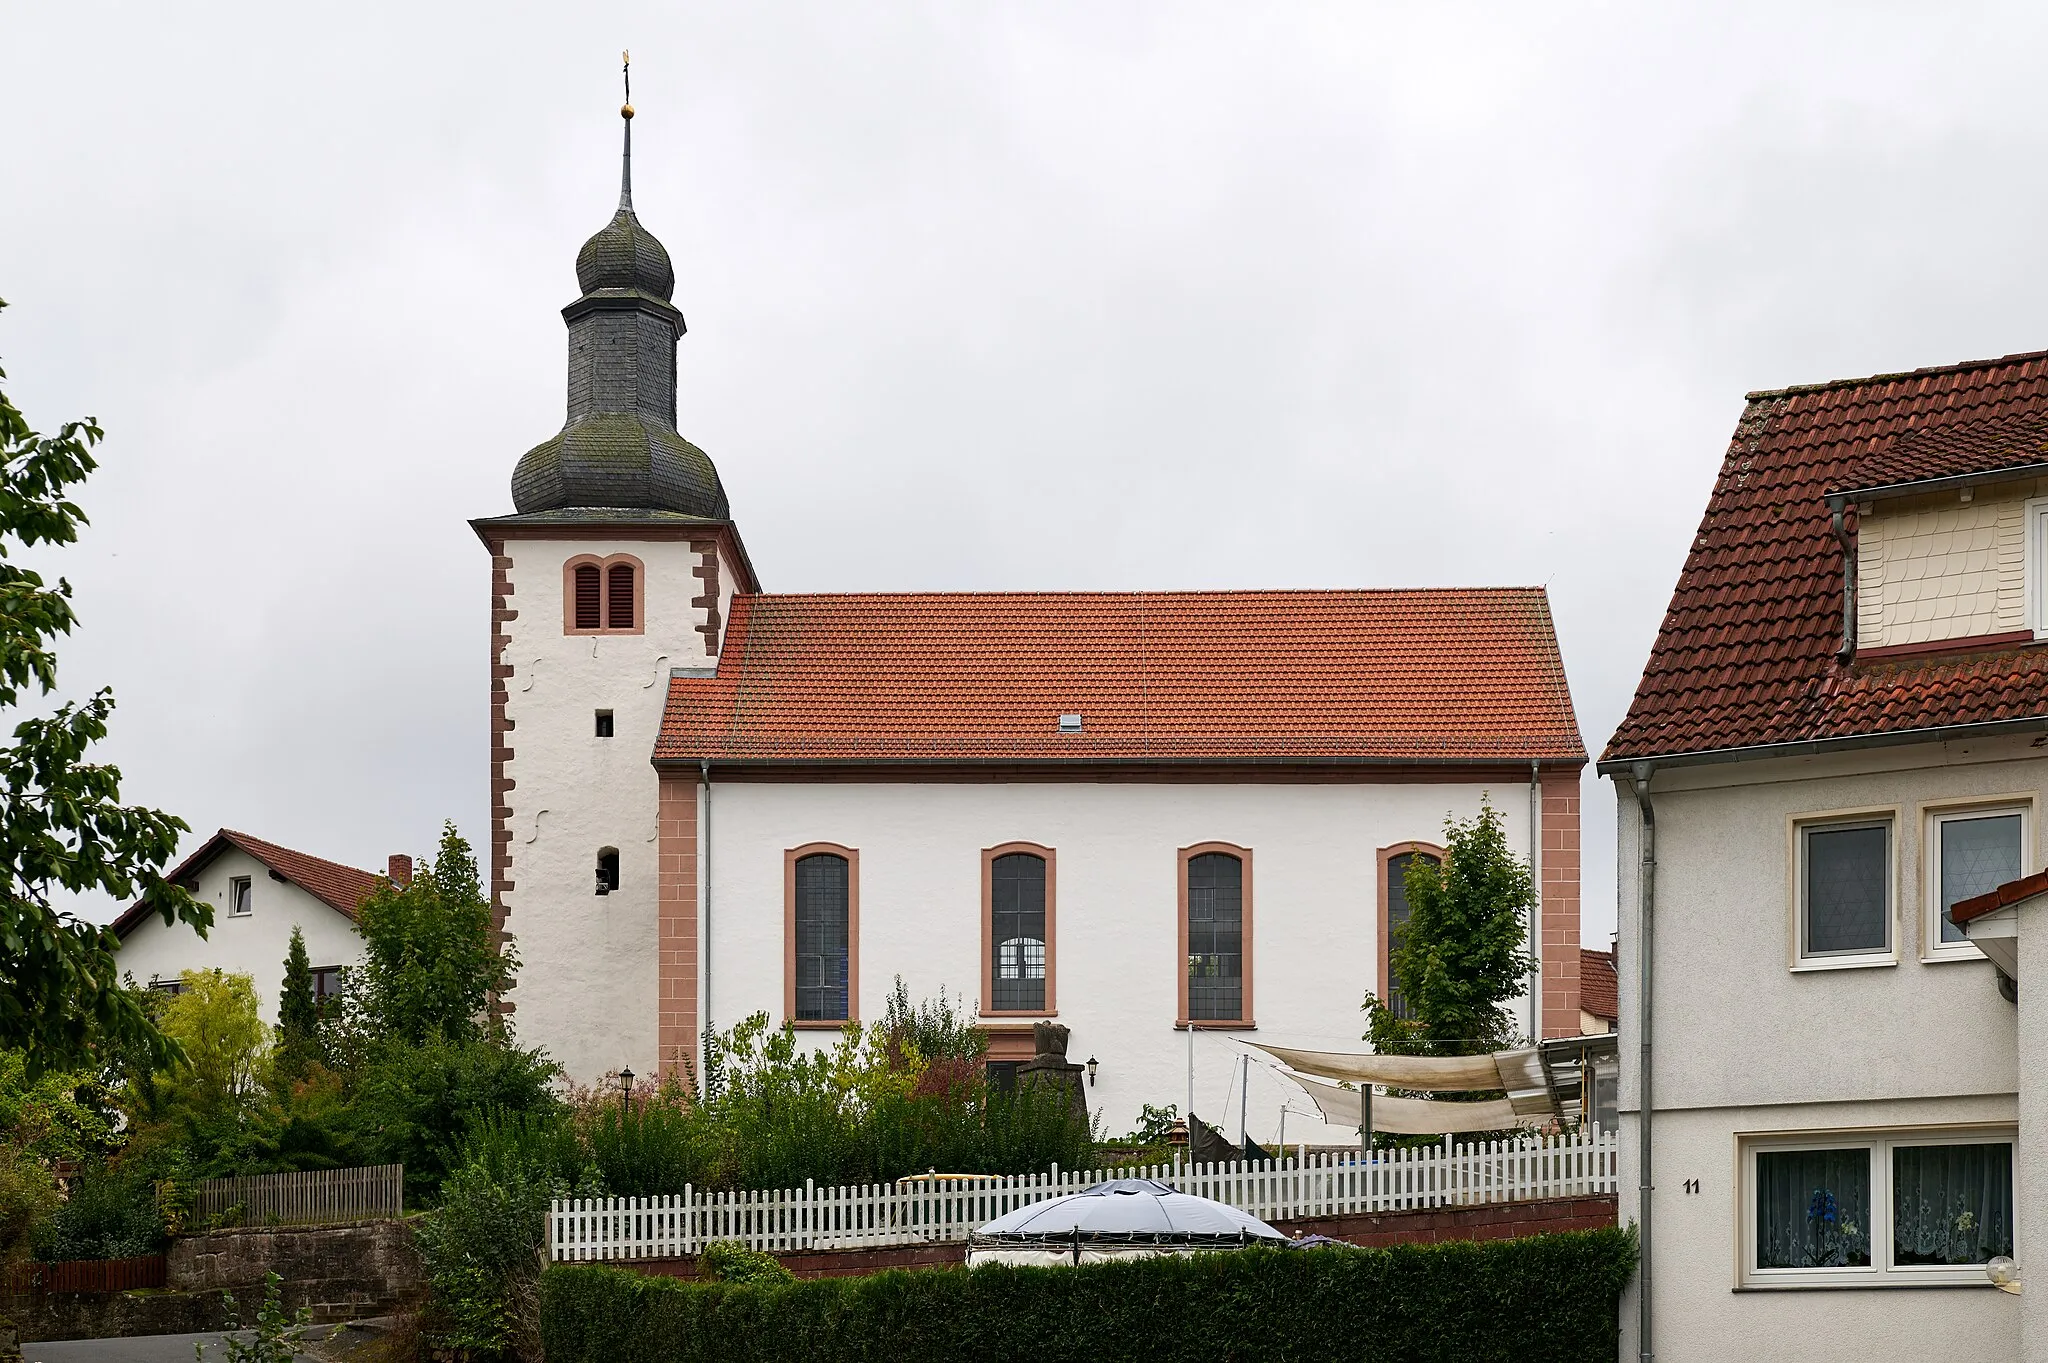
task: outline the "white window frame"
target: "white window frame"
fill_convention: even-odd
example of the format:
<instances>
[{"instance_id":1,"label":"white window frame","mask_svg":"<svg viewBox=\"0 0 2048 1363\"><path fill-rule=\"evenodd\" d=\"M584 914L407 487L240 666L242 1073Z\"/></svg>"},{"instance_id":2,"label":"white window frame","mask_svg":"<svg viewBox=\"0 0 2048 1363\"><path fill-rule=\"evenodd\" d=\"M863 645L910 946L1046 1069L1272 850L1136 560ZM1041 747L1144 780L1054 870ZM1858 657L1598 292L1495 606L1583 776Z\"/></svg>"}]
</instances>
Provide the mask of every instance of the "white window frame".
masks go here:
<instances>
[{"instance_id":1,"label":"white window frame","mask_svg":"<svg viewBox=\"0 0 2048 1363\"><path fill-rule=\"evenodd\" d=\"M230 877L228 882L227 901L227 917L236 918L249 917L253 915L253 876ZM238 895L238 889L244 892ZM245 905L238 908L238 904Z\"/></svg>"},{"instance_id":2,"label":"white window frame","mask_svg":"<svg viewBox=\"0 0 2048 1363\"><path fill-rule=\"evenodd\" d=\"M1790 871L1788 964L1794 972L1897 966L1899 957L1898 900L1901 810L1895 806L1796 814L1788 820L1788 860ZM1880 825L1886 829L1886 860L1885 944L1882 949L1810 955L1806 953L1807 839L1809 832Z\"/></svg>"},{"instance_id":3,"label":"white window frame","mask_svg":"<svg viewBox=\"0 0 2048 1363\"><path fill-rule=\"evenodd\" d=\"M2037 640L2048 636L2048 497L2028 499L2024 504L2026 521L2026 556L2025 575L2027 623Z\"/></svg>"},{"instance_id":4,"label":"white window frame","mask_svg":"<svg viewBox=\"0 0 2048 1363\"><path fill-rule=\"evenodd\" d=\"M2013 1144L2015 1165L2018 1158L2016 1126L1929 1128L1889 1128L1818 1132L1752 1134L1740 1138L1741 1195L1738 1201L1738 1287L1750 1290L1810 1290L1820 1288L1920 1287L1938 1285L1992 1287L1983 1265L1894 1265L1893 1152L1901 1147L1976 1144ZM1757 1156L1769 1152L1848 1148L1867 1147L1871 1161L1871 1264L1867 1267L1764 1269L1757 1267ZM2022 1211L2015 1186L2014 1226L2016 1234Z\"/></svg>"},{"instance_id":5,"label":"white window frame","mask_svg":"<svg viewBox=\"0 0 2048 1363\"><path fill-rule=\"evenodd\" d=\"M1940 931L1941 895L1941 825L1949 821L2013 814L2020 816L2020 875L2030 874L2027 868L2036 864L2034 837L2034 796L2017 792L2011 795L1976 797L1963 801L1923 805L1921 854L1923 894L1921 961L1928 962L1987 959L1972 942L1942 942Z\"/></svg>"}]
</instances>

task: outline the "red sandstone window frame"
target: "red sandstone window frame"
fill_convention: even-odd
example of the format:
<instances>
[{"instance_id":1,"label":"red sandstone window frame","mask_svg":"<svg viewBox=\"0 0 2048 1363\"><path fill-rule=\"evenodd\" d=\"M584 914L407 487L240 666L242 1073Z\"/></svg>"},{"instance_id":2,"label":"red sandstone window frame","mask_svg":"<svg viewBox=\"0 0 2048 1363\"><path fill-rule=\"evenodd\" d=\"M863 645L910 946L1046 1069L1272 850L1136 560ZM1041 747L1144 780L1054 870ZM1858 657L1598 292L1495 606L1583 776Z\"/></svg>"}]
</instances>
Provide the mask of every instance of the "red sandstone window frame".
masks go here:
<instances>
[{"instance_id":1,"label":"red sandstone window frame","mask_svg":"<svg viewBox=\"0 0 2048 1363\"><path fill-rule=\"evenodd\" d=\"M577 636L600 635L639 635L644 633L644 624L647 578L644 563L634 555L622 553L603 557L589 554L575 555L563 564L563 626L565 635ZM578 628L576 621L575 575L577 568L591 565L598 570L599 597L598 608L599 628ZM614 627L605 622L610 620L611 569L619 565L631 566L634 578L633 620L630 627Z\"/></svg>"},{"instance_id":2,"label":"red sandstone window frame","mask_svg":"<svg viewBox=\"0 0 2048 1363\"><path fill-rule=\"evenodd\" d=\"M828 842L813 842L786 850L784 869L784 969L783 1014L789 1026L797 1030L841 1030L850 1022L858 1022L860 941L859 922L859 849ZM848 863L848 946L847 1017L839 1019L797 1019L797 983L796 870L798 862L812 855L836 855Z\"/></svg>"},{"instance_id":3,"label":"red sandstone window frame","mask_svg":"<svg viewBox=\"0 0 2048 1363\"><path fill-rule=\"evenodd\" d=\"M1376 935L1377 981L1376 997L1384 1004L1388 999L1391 987L1389 873L1389 863L1397 856L1412 853L1429 856L1441 865L1448 853L1443 846L1417 840L1399 842L1378 849L1376 855L1376 898L1377 904Z\"/></svg>"},{"instance_id":4,"label":"red sandstone window frame","mask_svg":"<svg viewBox=\"0 0 2048 1363\"><path fill-rule=\"evenodd\" d=\"M1056 982L1057 932L1056 851L1050 847L1026 841L1013 841L986 848L981 852L981 911L980 1018L1049 1018L1057 1016ZM997 1010L990 1005L994 997L993 863L998 857L1020 853L1034 855L1042 859L1045 865L1045 1000L1043 1010Z\"/></svg>"},{"instance_id":5,"label":"red sandstone window frame","mask_svg":"<svg viewBox=\"0 0 2048 1363\"><path fill-rule=\"evenodd\" d=\"M1176 1031L1192 1026L1201 1030L1256 1030L1254 999L1254 869L1252 848L1221 841L1207 841L1180 848L1177 853L1176 956L1177 1002ZM1241 999L1239 1019L1189 1019L1189 863L1194 857L1214 853L1231 855L1241 863Z\"/></svg>"}]
</instances>

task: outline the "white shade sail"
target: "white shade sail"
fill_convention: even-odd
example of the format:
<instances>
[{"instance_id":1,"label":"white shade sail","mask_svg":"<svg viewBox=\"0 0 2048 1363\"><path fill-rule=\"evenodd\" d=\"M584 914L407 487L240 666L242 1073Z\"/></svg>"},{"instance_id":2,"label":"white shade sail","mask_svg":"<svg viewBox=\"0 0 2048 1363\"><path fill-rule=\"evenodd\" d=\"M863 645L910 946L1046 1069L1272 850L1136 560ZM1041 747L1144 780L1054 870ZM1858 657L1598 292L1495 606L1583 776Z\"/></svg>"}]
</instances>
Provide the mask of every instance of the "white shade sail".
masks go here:
<instances>
[{"instance_id":1,"label":"white shade sail","mask_svg":"<svg viewBox=\"0 0 2048 1363\"><path fill-rule=\"evenodd\" d=\"M1476 1102L1451 1102L1375 1095L1372 1107L1373 1129L1378 1132L1415 1135L1503 1130L1519 1126L1536 1126L1549 1116L1518 1115L1513 1102L1507 1099ZM1340 1126L1356 1128L1362 1124L1361 1092L1297 1075L1289 1075L1316 1103L1327 1121Z\"/></svg>"}]
</instances>

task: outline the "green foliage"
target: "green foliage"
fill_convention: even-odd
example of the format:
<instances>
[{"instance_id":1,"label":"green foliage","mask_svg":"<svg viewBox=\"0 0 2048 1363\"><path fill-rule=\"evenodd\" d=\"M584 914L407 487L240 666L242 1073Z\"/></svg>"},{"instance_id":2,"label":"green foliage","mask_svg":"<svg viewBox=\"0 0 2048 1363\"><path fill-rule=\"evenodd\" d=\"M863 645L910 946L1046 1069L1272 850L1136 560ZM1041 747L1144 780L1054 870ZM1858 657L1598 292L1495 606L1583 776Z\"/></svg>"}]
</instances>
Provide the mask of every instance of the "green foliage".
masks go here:
<instances>
[{"instance_id":1,"label":"green foliage","mask_svg":"<svg viewBox=\"0 0 2048 1363\"><path fill-rule=\"evenodd\" d=\"M0 1270L26 1257L35 1243L47 1236L49 1226L64 1206L62 1194L49 1165L18 1141L0 1142Z\"/></svg>"},{"instance_id":2,"label":"green foliage","mask_svg":"<svg viewBox=\"0 0 2048 1363\"><path fill-rule=\"evenodd\" d=\"M279 1015L274 1062L276 1077L286 1083L305 1078L321 1058L319 1031L320 1014L314 994L312 969L301 929L294 924L285 962L279 997Z\"/></svg>"},{"instance_id":3,"label":"green foliage","mask_svg":"<svg viewBox=\"0 0 2048 1363\"><path fill-rule=\"evenodd\" d=\"M73 1180L69 1195L37 1245L39 1257L49 1260L132 1258L159 1252L171 1231L154 1182L140 1166L98 1162L85 1166Z\"/></svg>"},{"instance_id":4,"label":"green foliage","mask_svg":"<svg viewBox=\"0 0 2048 1363\"><path fill-rule=\"evenodd\" d=\"M1441 865L1419 856L1408 863L1405 885L1411 913L1402 938L1391 954L1390 967L1411 1016L1399 1019L1379 999L1367 995L1368 1038L1381 1053L1480 1054L1514 1045L1518 1033L1504 1005L1525 994L1533 961L1527 950L1525 917L1537 900L1529 866L1507 847L1503 818L1485 801L1478 815L1467 823L1446 819L1446 854Z\"/></svg>"},{"instance_id":5,"label":"green foliage","mask_svg":"<svg viewBox=\"0 0 2048 1363\"><path fill-rule=\"evenodd\" d=\"M17 1145L40 1160L76 1162L105 1154L117 1144L116 1127L120 1115L105 1077L93 1070L31 1072L26 1056L21 1051L0 1051L0 1141Z\"/></svg>"},{"instance_id":6,"label":"green foliage","mask_svg":"<svg viewBox=\"0 0 2048 1363\"><path fill-rule=\"evenodd\" d=\"M232 1293L224 1293L229 1333L220 1340L229 1363L292 1363L300 1357L312 1318L311 1310L303 1307L288 1316L281 1304L281 1275L268 1271L264 1281L264 1296L255 1321L246 1325L240 1318L238 1305ZM195 1363L208 1363L207 1344L195 1343Z\"/></svg>"},{"instance_id":7,"label":"green foliage","mask_svg":"<svg viewBox=\"0 0 2048 1363\"><path fill-rule=\"evenodd\" d=\"M357 926L366 950L362 964L348 972L344 993L345 1026L361 1044L420 1043L437 1036L458 1042L478 1040L501 1029L489 1012L490 997L509 986L517 964L508 944L501 950L491 926L490 909L470 847L449 822L433 862L404 887L383 879L359 907Z\"/></svg>"},{"instance_id":8,"label":"green foliage","mask_svg":"<svg viewBox=\"0 0 2048 1363\"><path fill-rule=\"evenodd\" d=\"M685 1283L595 1266L556 1265L541 1280L542 1330L548 1363L750 1363L793 1358L931 1363L961 1359L1029 1363L1222 1363L1227 1360L1313 1363L1362 1355L1384 1363L1611 1363L1617 1348L1617 1306L1637 1259L1632 1233L1608 1230L1489 1242L1362 1249L1253 1250L1048 1269L1001 1268L882 1274L781 1284Z\"/></svg>"},{"instance_id":9,"label":"green foliage","mask_svg":"<svg viewBox=\"0 0 2048 1363\"><path fill-rule=\"evenodd\" d=\"M14 725L11 745L0 747L0 1046L24 1051L30 1072L76 1067L114 1047L141 1048L160 1066L175 1060L176 1050L119 982L114 932L54 906L52 891L105 894L119 901L138 900L167 924L184 921L203 935L211 923L211 908L161 877L188 825L162 812L120 804L119 768L88 760L91 746L105 737L115 700L104 688L83 702L62 704L47 716L22 718ZM46 696L56 685L55 639L76 625L68 581L49 586L39 574L11 560L21 548L72 544L87 517L68 496L98 465L91 451L104 434L93 420L65 423L55 436L45 436L0 392L0 709L19 709L27 690Z\"/></svg>"},{"instance_id":10,"label":"green foliage","mask_svg":"<svg viewBox=\"0 0 2048 1363\"><path fill-rule=\"evenodd\" d=\"M1148 1103L1142 1105L1139 1121L1131 1133L1112 1140L1113 1144L1142 1147L1158 1146L1167 1143L1171 1129L1179 1123L1178 1105L1156 1106Z\"/></svg>"},{"instance_id":11,"label":"green foliage","mask_svg":"<svg viewBox=\"0 0 2048 1363\"><path fill-rule=\"evenodd\" d=\"M483 1037L455 1041L432 1033L417 1044L391 1044L378 1048L373 1061L356 1073L348 1118L359 1155L366 1163L404 1163L408 1202L430 1202L449 1171L452 1149L477 1115L494 1112L549 1114L559 1106L550 1086L559 1068L539 1053L518 1050Z\"/></svg>"},{"instance_id":12,"label":"green foliage","mask_svg":"<svg viewBox=\"0 0 2048 1363\"><path fill-rule=\"evenodd\" d=\"M952 1001L942 985L939 998L911 1002L903 976L897 975L886 1005L881 1029L891 1045L906 1056L913 1056L928 1065L943 1061L980 1062L987 1050L987 1036L967 1010L965 1000Z\"/></svg>"},{"instance_id":13,"label":"green foliage","mask_svg":"<svg viewBox=\"0 0 2048 1363\"><path fill-rule=\"evenodd\" d=\"M187 1064L174 1075L171 1100L202 1123L236 1117L257 1093L269 1054L270 1036L260 1017L258 999L251 976L212 969L183 971L180 992L169 1000L162 1014L162 1030L182 1046Z\"/></svg>"},{"instance_id":14,"label":"green foliage","mask_svg":"<svg viewBox=\"0 0 2048 1363\"><path fill-rule=\"evenodd\" d=\"M731 1283L774 1283L795 1281L795 1276L772 1254L752 1249L740 1241L723 1240L710 1243L699 1257L697 1266L701 1280Z\"/></svg>"},{"instance_id":15,"label":"green foliage","mask_svg":"<svg viewBox=\"0 0 2048 1363\"><path fill-rule=\"evenodd\" d=\"M535 1117L524 1114L495 1114L484 1119L461 1141L455 1170L442 1185L440 1207L416 1223L415 1240L425 1264L433 1302L432 1341L444 1348L466 1351L473 1358L493 1358L513 1350L519 1357L538 1358L538 1283L546 1252L546 1218L552 1198L569 1196L600 1197L605 1191L592 1172L579 1168L581 1151L573 1131L561 1116Z\"/></svg>"}]
</instances>

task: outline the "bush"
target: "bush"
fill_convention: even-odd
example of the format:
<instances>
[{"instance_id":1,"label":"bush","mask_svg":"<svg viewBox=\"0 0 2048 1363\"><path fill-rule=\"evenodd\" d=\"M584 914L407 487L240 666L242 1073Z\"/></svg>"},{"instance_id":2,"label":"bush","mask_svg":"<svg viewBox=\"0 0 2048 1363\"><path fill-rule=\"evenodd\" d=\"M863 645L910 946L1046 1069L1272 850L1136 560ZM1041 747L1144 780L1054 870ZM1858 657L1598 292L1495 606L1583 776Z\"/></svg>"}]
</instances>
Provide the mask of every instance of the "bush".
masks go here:
<instances>
[{"instance_id":1,"label":"bush","mask_svg":"<svg viewBox=\"0 0 2048 1363\"><path fill-rule=\"evenodd\" d=\"M930 1363L970 1358L986 1363L1139 1363L1241 1360L1316 1363L1335 1357L1369 1356L1378 1363L1608 1363L1617 1353L1617 1302L1637 1259L1633 1232L1605 1230L1504 1241L1363 1249L1253 1250L1051 1269L990 1267L771 1284L689 1284L594 1266L560 1265L548 1269L541 1286L543 1341L549 1363L761 1363L789 1358Z\"/></svg>"},{"instance_id":2,"label":"bush","mask_svg":"<svg viewBox=\"0 0 2048 1363\"><path fill-rule=\"evenodd\" d=\"M155 1254L163 1248L170 1230L153 1181L137 1168L96 1163L86 1166L73 1181L69 1197L51 1221L38 1247L39 1257L49 1261L81 1259L119 1259Z\"/></svg>"},{"instance_id":3,"label":"bush","mask_svg":"<svg viewBox=\"0 0 2048 1363\"><path fill-rule=\"evenodd\" d=\"M449 1156L475 1117L489 1112L550 1115L560 1106L549 1088L558 1068L538 1052L521 1051L486 1039L451 1040L435 1035L414 1046L396 1040L381 1046L358 1076L349 1115L360 1155L367 1163L404 1163L408 1203L431 1202L451 1167Z\"/></svg>"},{"instance_id":4,"label":"bush","mask_svg":"<svg viewBox=\"0 0 2048 1363\"><path fill-rule=\"evenodd\" d=\"M712 1241L699 1257L697 1265L701 1279L705 1281L732 1283L773 1283L795 1281L794 1276L774 1255L749 1248L740 1241Z\"/></svg>"}]
</instances>

